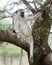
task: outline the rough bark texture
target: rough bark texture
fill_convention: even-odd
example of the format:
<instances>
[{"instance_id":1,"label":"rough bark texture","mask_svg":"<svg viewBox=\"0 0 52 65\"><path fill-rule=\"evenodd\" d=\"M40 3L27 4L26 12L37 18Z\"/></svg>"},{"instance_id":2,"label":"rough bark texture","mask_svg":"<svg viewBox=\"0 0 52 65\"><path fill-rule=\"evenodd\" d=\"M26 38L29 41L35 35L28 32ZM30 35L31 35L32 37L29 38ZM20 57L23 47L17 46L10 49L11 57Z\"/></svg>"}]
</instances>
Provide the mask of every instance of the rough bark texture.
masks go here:
<instances>
[{"instance_id":1,"label":"rough bark texture","mask_svg":"<svg viewBox=\"0 0 52 65\"><path fill-rule=\"evenodd\" d=\"M48 60L48 54L50 56L51 49L50 48L48 44L48 38L51 26L51 20L47 12L46 11L45 9L42 13L42 16L43 20L42 20L39 18L37 19L33 26L33 31L34 45L34 61L33 65L51 65L51 63L49 63L50 61L50 57ZM51 61L52 63L52 58ZM46 60L47 62L45 62ZM51 54L52 54L52 53L51 52ZM46 59L45 60L45 58L46 58ZM48 61L49 59L49 62ZM32 65L32 64L31 63L31 65Z\"/></svg>"}]
</instances>

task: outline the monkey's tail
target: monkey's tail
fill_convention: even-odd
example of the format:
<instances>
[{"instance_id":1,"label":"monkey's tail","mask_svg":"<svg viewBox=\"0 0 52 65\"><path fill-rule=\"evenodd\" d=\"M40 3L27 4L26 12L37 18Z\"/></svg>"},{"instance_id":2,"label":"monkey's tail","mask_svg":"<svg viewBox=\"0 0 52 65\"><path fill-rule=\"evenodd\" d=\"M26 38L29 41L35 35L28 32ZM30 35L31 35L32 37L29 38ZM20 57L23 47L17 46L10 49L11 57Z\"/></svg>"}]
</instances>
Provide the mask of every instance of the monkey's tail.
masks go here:
<instances>
[{"instance_id":1,"label":"monkey's tail","mask_svg":"<svg viewBox=\"0 0 52 65\"><path fill-rule=\"evenodd\" d=\"M20 64L18 65L22 65L22 59L23 53L23 49L21 48L20 60Z\"/></svg>"}]
</instances>

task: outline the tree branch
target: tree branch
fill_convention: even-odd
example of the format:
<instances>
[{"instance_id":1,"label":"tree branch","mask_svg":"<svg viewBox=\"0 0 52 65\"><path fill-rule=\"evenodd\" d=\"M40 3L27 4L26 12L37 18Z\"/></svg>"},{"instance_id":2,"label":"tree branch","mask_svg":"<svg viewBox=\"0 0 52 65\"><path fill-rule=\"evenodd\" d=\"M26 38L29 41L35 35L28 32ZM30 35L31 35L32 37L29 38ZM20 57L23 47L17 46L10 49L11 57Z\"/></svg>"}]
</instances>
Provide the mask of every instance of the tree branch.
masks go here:
<instances>
[{"instance_id":1,"label":"tree branch","mask_svg":"<svg viewBox=\"0 0 52 65\"><path fill-rule=\"evenodd\" d=\"M27 7L27 9L28 7L33 14L36 12L35 9L25 0L22 0L23 2ZM41 9L37 11L37 12L40 11L42 12L46 7L48 5L52 2L52 0L47 0L41 7Z\"/></svg>"},{"instance_id":2,"label":"tree branch","mask_svg":"<svg viewBox=\"0 0 52 65\"><path fill-rule=\"evenodd\" d=\"M33 14L36 12L34 8L25 0L22 0L23 2L27 7L27 9L28 7Z\"/></svg>"},{"instance_id":3,"label":"tree branch","mask_svg":"<svg viewBox=\"0 0 52 65\"><path fill-rule=\"evenodd\" d=\"M52 2L52 0L47 0L41 7L40 11L43 11L46 7L48 5Z\"/></svg>"},{"instance_id":4,"label":"tree branch","mask_svg":"<svg viewBox=\"0 0 52 65\"><path fill-rule=\"evenodd\" d=\"M22 48L26 51L29 52L29 47L28 43L24 42L22 42L18 37L17 39L16 35L13 34L15 33L11 33L10 35L10 32L6 30L0 30L0 41L7 42L11 43Z\"/></svg>"}]
</instances>

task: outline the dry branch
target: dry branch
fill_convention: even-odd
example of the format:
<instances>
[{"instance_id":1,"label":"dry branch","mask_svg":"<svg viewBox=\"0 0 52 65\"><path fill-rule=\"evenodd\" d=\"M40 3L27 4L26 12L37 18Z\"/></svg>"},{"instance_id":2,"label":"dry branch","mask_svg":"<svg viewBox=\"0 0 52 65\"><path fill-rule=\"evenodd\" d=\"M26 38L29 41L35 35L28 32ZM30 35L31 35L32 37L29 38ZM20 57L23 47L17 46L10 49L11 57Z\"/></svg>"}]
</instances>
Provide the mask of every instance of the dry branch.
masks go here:
<instances>
[{"instance_id":1,"label":"dry branch","mask_svg":"<svg viewBox=\"0 0 52 65\"><path fill-rule=\"evenodd\" d=\"M22 0L25 5L26 5L29 10L30 8L30 11L34 14L36 12L34 8L25 0Z\"/></svg>"}]
</instances>

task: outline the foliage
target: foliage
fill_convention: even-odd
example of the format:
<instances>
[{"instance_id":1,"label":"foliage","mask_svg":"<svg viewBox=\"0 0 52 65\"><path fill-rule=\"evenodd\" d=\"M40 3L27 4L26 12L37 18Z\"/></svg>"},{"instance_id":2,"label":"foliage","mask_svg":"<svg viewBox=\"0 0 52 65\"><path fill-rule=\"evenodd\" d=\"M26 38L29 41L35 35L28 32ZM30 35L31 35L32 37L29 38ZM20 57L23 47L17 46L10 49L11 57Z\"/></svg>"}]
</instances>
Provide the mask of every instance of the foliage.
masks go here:
<instances>
[{"instance_id":1,"label":"foliage","mask_svg":"<svg viewBox=\"0 0 52 65\"><path fill-rule=\"evenodd\" d=\"M20 53L20 48L17 47L13 45L9 44L5 46L1 45L0 48L0 55L2 55L6 54L8 56L18 56Z\"/></svg>"}]
</instances>

